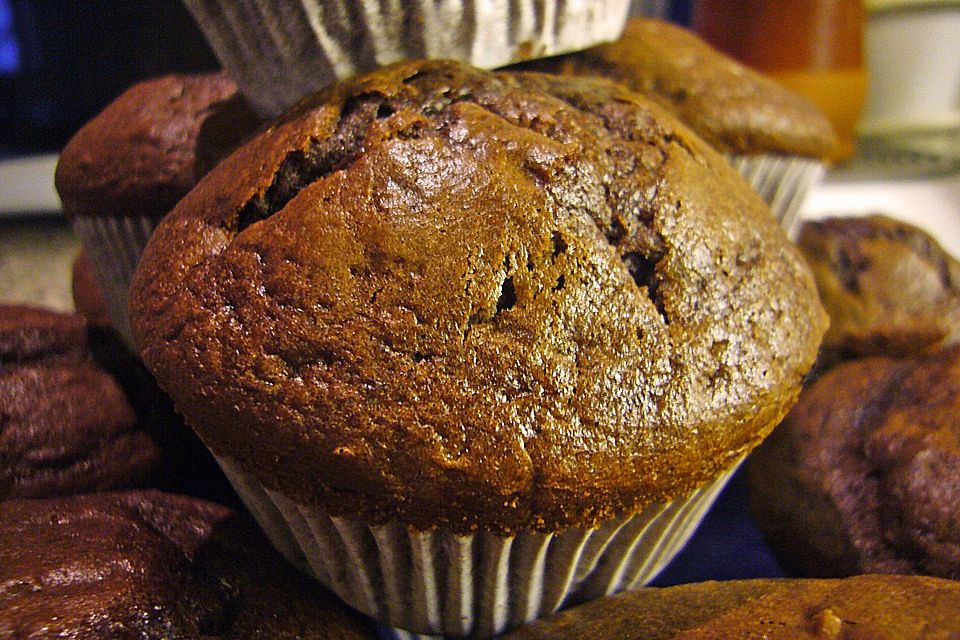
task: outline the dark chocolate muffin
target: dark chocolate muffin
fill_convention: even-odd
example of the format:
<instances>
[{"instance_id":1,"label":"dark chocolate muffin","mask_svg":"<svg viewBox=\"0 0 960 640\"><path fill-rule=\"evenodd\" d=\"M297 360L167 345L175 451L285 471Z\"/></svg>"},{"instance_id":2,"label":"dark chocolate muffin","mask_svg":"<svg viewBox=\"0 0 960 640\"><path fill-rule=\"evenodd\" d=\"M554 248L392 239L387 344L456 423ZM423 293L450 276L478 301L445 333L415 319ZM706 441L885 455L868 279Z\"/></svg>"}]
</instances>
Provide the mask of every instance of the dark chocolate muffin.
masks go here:
<instances>
[{"instance_id":1,"label":"dark chocolate muffin","mask_svg":"<svg viewBox=\"0 0 960 640\"><path fill-rule=\"evenodd\" d=\"M0 306L0 499L53 496L135 486L142 483L156 472L160 455L157 443L139 424L124 392L111 376L96 365L86 348L86 324L81 317L25 307Z\"/></svg>"},{"instance_id":2,"label":"dark chocolate muffin","mask_svg":"<svg viewBox=\"0 0 960 640\"><path fill-rule=\"evenodd\" d=\"M71 275L71 292L75 310L80 315L87 319L88 326L108 327L112 325L109 308L97 280L88 256L82 248L74 260Z\"/></svg>"},{"instance_id":3,"label":"dark chocolate muffin","mask_svg":"<svg viewBox=\"0 0 960 640\"><path fill-rule=\"evenodd\" d=\"M832 218L803 224L798 244L814 273L821 299L832 321L823 342L823 357L827 363L846 358L870 355L909 356L931 351L960 341L960 264L941 247L932 236L911 225L880 214L862 218Z\"/></svg>"},{"instance_id":4,"label":"dark chocolate muffin","mask_svg":"<svg viewBox=\"0 0 960 640\"><path fill-rule=\"evenodd\" d=\"M797 407L747 462L753 507L757 520L784 567L799 575L825 577L863 573L925 574L960 579L960 344L939 352L912 359L871 358L847 362L829 371L802 394Z\"/></svg>"},{"instance_id":5,"label":"dark chocolate muffin","mask_svg":"<svg viewBox=\"0 0 960 640\"><path fill-rule=\"evenodd\" d=\"M866 575L839 580L753 580L691 584L663 589L645 589L587 603L505 635L504 640L593 640L603 638L626 640L762 639L769 640L915 640L956 637L960 632L960 583L930 577Z\"/></svg>"},{"instance_id":6,"label":"dark chocolate muffin","mask_svg":"<svg viewBox=\"0 0 960 640\"><path fill-rule=\"evenodd\" d=\"M224 73L199 75L173 75L145 81L132 86L77 132L61 153L54 180L67 216L147 217L159 218L166 214L212 165L254 128L256 120L237 93L236 85Z\"/></svg>"},{"instance_id":7,"label":"dark chocolate muffin","mask_svg":"<svg viewBox=\"0 0 960 640\"><path fill-rule=\"evenodd\" d=\"M477 574L514 566L487 556L510 557L505 536L545 536L576 527L582 536L618 518L654 519L673 504L653 547L631 541L599 547L620 553L654 554L650 566L673 554L703 510L703 503L675 505L702 489L709 498L716 482L777 423L794 401L826 325L808 270L760 201L716 152L654 104L612 83L534 74L489 73L451 62L423 61L392 66L335 85L244 145L201 181L156 230L131 287L131 312L142 356L185 416L226 466L266 527L310 558L316 547L304 534L365 536L347 570L317 571L328 583L357 576L357 565L375 566L378 575L356 580L346 598L376 615L393 616L406 605L424 624L392 616L391 622L446 633L494 633L507 623L492 605L493 626L470 628L456 567L435 570L445 612L434 615L406 586L388 584L379 605L366 589L379 589L383 575L425 566L399 560L435 547L403 548L383 573L371 558L390 543L419 545L423 529L455 545L460 534L490 534L475 562ZM554 598L553 588L519 596L530 582L515 576L484 581L475 599L481 609L495 601L486 589L510 584L511 595L539 607L539 597ZM614 588L634 570L611 560L601 564ZM533 614L515 602L508 611L513 623ZM585 586L557 576L557 588ZM524 560L522 572L544 567ZM461 562L455 553L436 560Z\"/></svg>"},{"instance_id":8,"label":"dark chocolate muffin","mask_svg":"<svg viewBox=\"0 0 960 640\"><path fill-rule=\"evenodd\" d=\"M186 638L340 640L374 638L373 630L334 598L292 571L250 524L217 504L154 491L101 494L49 500L19 500L0 502L0 638L100 640Z\"/></svg>"},{"instance_id":9,"label":"dark chocolate muffin","mask_svg":"<svg viewBox=\"0 0 960 640\"><path fill-rule=\"evenodd\" d=\"M54 179L66 213L83 242L116 328L128 340L127 288L144 245L159 220L218 161L257 126L257 119L237 92L236 85L224 73L189 76L173 75L139 83L127 90L85 126L67 144L61 154Z\"/></svg>"}]
</instances>

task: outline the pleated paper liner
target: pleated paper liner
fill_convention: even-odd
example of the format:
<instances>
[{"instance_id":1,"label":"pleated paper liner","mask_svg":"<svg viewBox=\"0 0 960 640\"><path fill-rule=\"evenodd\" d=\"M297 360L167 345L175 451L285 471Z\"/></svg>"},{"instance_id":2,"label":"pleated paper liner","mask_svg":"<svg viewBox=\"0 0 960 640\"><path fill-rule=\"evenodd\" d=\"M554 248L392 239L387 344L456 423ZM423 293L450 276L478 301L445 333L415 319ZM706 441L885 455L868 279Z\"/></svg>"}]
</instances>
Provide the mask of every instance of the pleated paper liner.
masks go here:
<instances>
[{"instance_id":1,"label":"pleated paper liner","mask_svg":"<svg viewBox=\"0 0 960 640\"><path fill-rule=\"evenodd\" d=\"M611 521L596 529L570 529L557 534L531 532L505 537L486 532L463 536L438 530L424 533L394 522L370 527L358 519L328 516L321 508L299 504L277 492L269 490L232 460L220 457L218 461L256 519L278 549L296 565L319 580L349 604L384 624L418 633L460 637L489 637L567 606L647 584L685 544L736 467L686 497L648 507L634 515Z\"/></svg>"},{"instance_id":2,"label":"pleated paper liner","mask_svg":"<svg viewBox=\"0 0 960 640\"><path fill-rule=\"evenodd\" d=\"M730 162L770 207L774 215L786 231L791 234L798 222L801 206L807 194L822 178L825 172L825 164L821 161L795 156L767 154L750 155L742 154L727 154L727 158Z\"/></svg>"},{"instance_id":3,"label":"pleated paper liner","mask_svg":"<svg viewBox=\"0 0 960 640\"><path fill-rule=\"evenodd\" d=\"M108 306L114 327L123 338L129 347L134 348L127 307L129 286L138 262L149 239L161 218L143 216L137 217L77 216L73 222L73 228L80 238L90 260L95 275Z\"/></svg>"},{"instance_id":4,"label":"pleated paper liner","mask_svg":"<svg viewBox=\"0 0 960 640\"><path fill-rule=\"evenodd\" d=\"M251 104L264 116L275 116L305 95L313 93L336 80L404 59L445 58L460 60L482 68L494 68L514 62L581 49L619 37L626 19L630 0L366 0L184 0L224 67L230 72Z\"/></svg>"}]
</instances>

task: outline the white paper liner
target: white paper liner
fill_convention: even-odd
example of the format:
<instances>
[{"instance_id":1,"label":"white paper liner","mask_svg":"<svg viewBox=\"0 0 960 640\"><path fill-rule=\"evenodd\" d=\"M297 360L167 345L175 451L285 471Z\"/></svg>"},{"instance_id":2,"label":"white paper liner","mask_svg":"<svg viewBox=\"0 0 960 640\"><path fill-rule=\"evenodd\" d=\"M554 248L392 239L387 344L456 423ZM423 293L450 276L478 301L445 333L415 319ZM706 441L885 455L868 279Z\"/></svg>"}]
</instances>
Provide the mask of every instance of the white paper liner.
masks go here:
<instances>
[{"instance_id":1,"label":"white paper liner","mask_svg":"<svg viewBox=\"0 0 960 640\"><path fill-rule=\"evenodd\" d=\"M483 68L494 68L525 59L548 56L584 48L619 37L625 23L629 0L184 0L222 64L238 82L242 92L260 114L267 117L276 116L299 99L339 79L404 59L443 58L461 60Z\"/></svg>"},{"instance_id":2,"label":"white paper liner","mask_svg":"<svg viewBox=\"0 0 960 640\"><path fill-rule=\"evenodd\" d=\"M130 347L134 346L128 316L128 290L133 274L149 238L159 222L159 218L145 217L76 216L73 222L73 228L80 238L90 260L92 268L105 299L115 328Z\"/></svg>"},{"instance_id":3,"label":"white paper liner","mask_svg":"<svg viewBox=\"0 0 960 640\"><path fill-rule=\"evenodd\" d=\"M744 154L726 154L727 159L740 173L769 206L782 227L790 234L798 221L801 206L811 188L821 180L825 172L825 165L822 161L796 156L765 154L750 155Z\"/></svg>"},{"instance_id":4,"label":"white paper liner","mask_svg":"<svg viewBox=\"0 0 960 640\"><path fill-rule=\"evenodd\" d=\"M322 509L297 503L263 485L229 458L217 457L224 471L273 544L293 563L319 580L353 607L390 626L419 633L459 637L489 637L574 604L640 586L652 580L681 549L738 465L683 499L652 505L635 515L610 521L597 529L570 529L558 534L521 533L509 538L486 532L463 536L441 531L421 532L394 522L372 527L355 518L330 517Z\"/></svg>"}]
</instances>

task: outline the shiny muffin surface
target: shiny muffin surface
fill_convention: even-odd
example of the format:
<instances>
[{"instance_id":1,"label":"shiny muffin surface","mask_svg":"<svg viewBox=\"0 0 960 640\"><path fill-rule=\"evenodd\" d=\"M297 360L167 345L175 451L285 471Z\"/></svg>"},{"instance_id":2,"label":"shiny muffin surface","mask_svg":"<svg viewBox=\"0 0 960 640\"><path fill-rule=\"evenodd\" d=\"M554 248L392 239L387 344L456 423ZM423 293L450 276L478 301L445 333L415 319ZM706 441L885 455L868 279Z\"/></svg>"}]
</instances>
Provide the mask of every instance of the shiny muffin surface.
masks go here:
<instances>
[{"instance_id":1,"label":"shiny muffin surface","mask_svg":"<svg viewBox=\"0 0 960 640\"><path fill-rule=\"evenodd\" d=\"M335 85L248 142L207 176L157 229L130 288L133 327L145 361L213 451L236 461L267 485L308 504L378 522L394 519L419 528L515 530L587 526L687 492L718 475L758 442L791 406L826 325L809 272L763 204L717 154L659 107L611 83L531 74L489 73L447 61L402 63Z\"/></svg>"},{"instance_id":2,"label":"shiny muffin surface","mask_svg":"<svg viewBox=\"0 0 960 640\"><path fill-rule=\"evenodd\" d=\"M375 637L371 630L341 603L288 567L253 526L224 507L201 500L153 491L131 491L42 500L13 500L0 503L0 615L0 638L98 640L144 640L182 638L237 640L264 639L349 640Z\"/></svg>"}]
</instances>

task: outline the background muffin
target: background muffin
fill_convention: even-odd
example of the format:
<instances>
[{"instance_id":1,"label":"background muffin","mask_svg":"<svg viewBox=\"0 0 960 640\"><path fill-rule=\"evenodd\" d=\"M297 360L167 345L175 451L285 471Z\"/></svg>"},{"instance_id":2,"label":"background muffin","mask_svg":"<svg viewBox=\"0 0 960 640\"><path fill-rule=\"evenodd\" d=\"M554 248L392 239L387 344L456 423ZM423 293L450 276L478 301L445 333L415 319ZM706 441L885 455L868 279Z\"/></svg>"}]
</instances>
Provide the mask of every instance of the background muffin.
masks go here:
<instances>
[{"instance_id":1,"label":"background muffin","mask_svg":"<svg viewBox=\"0 0 960 640\"><path fill-rule=\"evenodd\" d=\"M212 165L256 126L256 119L237 93L236 86L224 73L189 76L168 76L135 84L76 133L60 155L55 180L65 214L72 219L75 230L83 242L116 327L126 339L130 338L127 310L127 287L145 243L157 223Z\"/></svg>"},{"instance_id":2,"label":"background muffin","mask_svg":"<svg viewBox=\"0 0 960 640\"><path fill-rule=\"evenodd\" d=\"M121 388L111 376L96 365L86 348L86 324L81 317L24 307L0 306L0 486L0 499L61 495L135 486L144 483L156 473L160 457L159 448L153 436L143 429Z\"/></svg>"},{"instance_id":3,"label":"background muffin","mask_svg":"<svg viewBox=\"0 0 960 640\"><path fill-rule=\"evenodd\" d=\"M832 321L823 342L823 360L828 363L844 358L872 355L908 356L931 351L960 341L960 264L941 247L932 236L911 225L879 214L863 218L832 218L803 224L798 244L814 273L821 299Z\"/></svg>"},{"instance_id":4,"label":"background muffin","mask_svg":"<svg viewBox=\"0 0 960 640\"><path fill-rule=\"evenodd\" d=\"M505 636L505 640L583 640L599 638L617 638L622 640L719 639L763 638L773 640L860 638L901 640L943 637L960 632L960 583L935 578L867 575L838 580L754 580L697 583L662 589L645 589L600 600L576 607Z\"/></svg>"},{"instance_id":5,"label":"background muffin","mask_svg":"<svg viewBox=\"0 0 960 640\"><path fill-rule=\"evenodd\" d=\"M784 567L794 573L809 576L834 576L858 573L915 573L960 578L960 398L960 345L914 359L871 358L840 364L802 393L799 403L774 433L750 458L747 465L754 515Z\"/></svg>"},{"instance_id":6,"label":"background muffin","mask_svg":"<svg viewBox=\"0 0 960 640\"><path fill-rule=\"evenodd\" d=\"M692 33L678 26L652 19L630 18L620 40L580 52L530 63L527 68L565 74L609 77L654 100L674 113L704 139L725 154L770 206L787 229L792 225L806 192L818 181L836 143L836 138L825 115L806 99L717 51Z\"/></svg>"},{"instance_id":7,"label":"background muffin","mask_svg":"<svg viewBox=\"0 0 960 640\"><path fill-rule=\"evenodd\" d=\"M375 637L370 628L331 596L295 573L271 550L253 526L218 504L152 491L101 494L49 500L13 500L0 503L0 582L7 587L0 592L0 636L22 638L185 638L343 640Z\"/></svg>"},{"instance_id":8,"label":"background muffin","mask_svg":"<svg viewBox=\"0 0 960 640\"><path fill-rule=\"evenodd\" d=\"M213 451L276 544L357 607L396 625L434 632L487 635L556 607L574 591L586 598L648 580L683 543L730 468L786 413L813 358L826 323L806 267L761 202L714 151L653 104L611 83L539 75L491 74L446 61L398 64L338 85L248 142L207 176L157 229L131 287L131 312L142 357Z\"/></svg>"}]
</instances>

